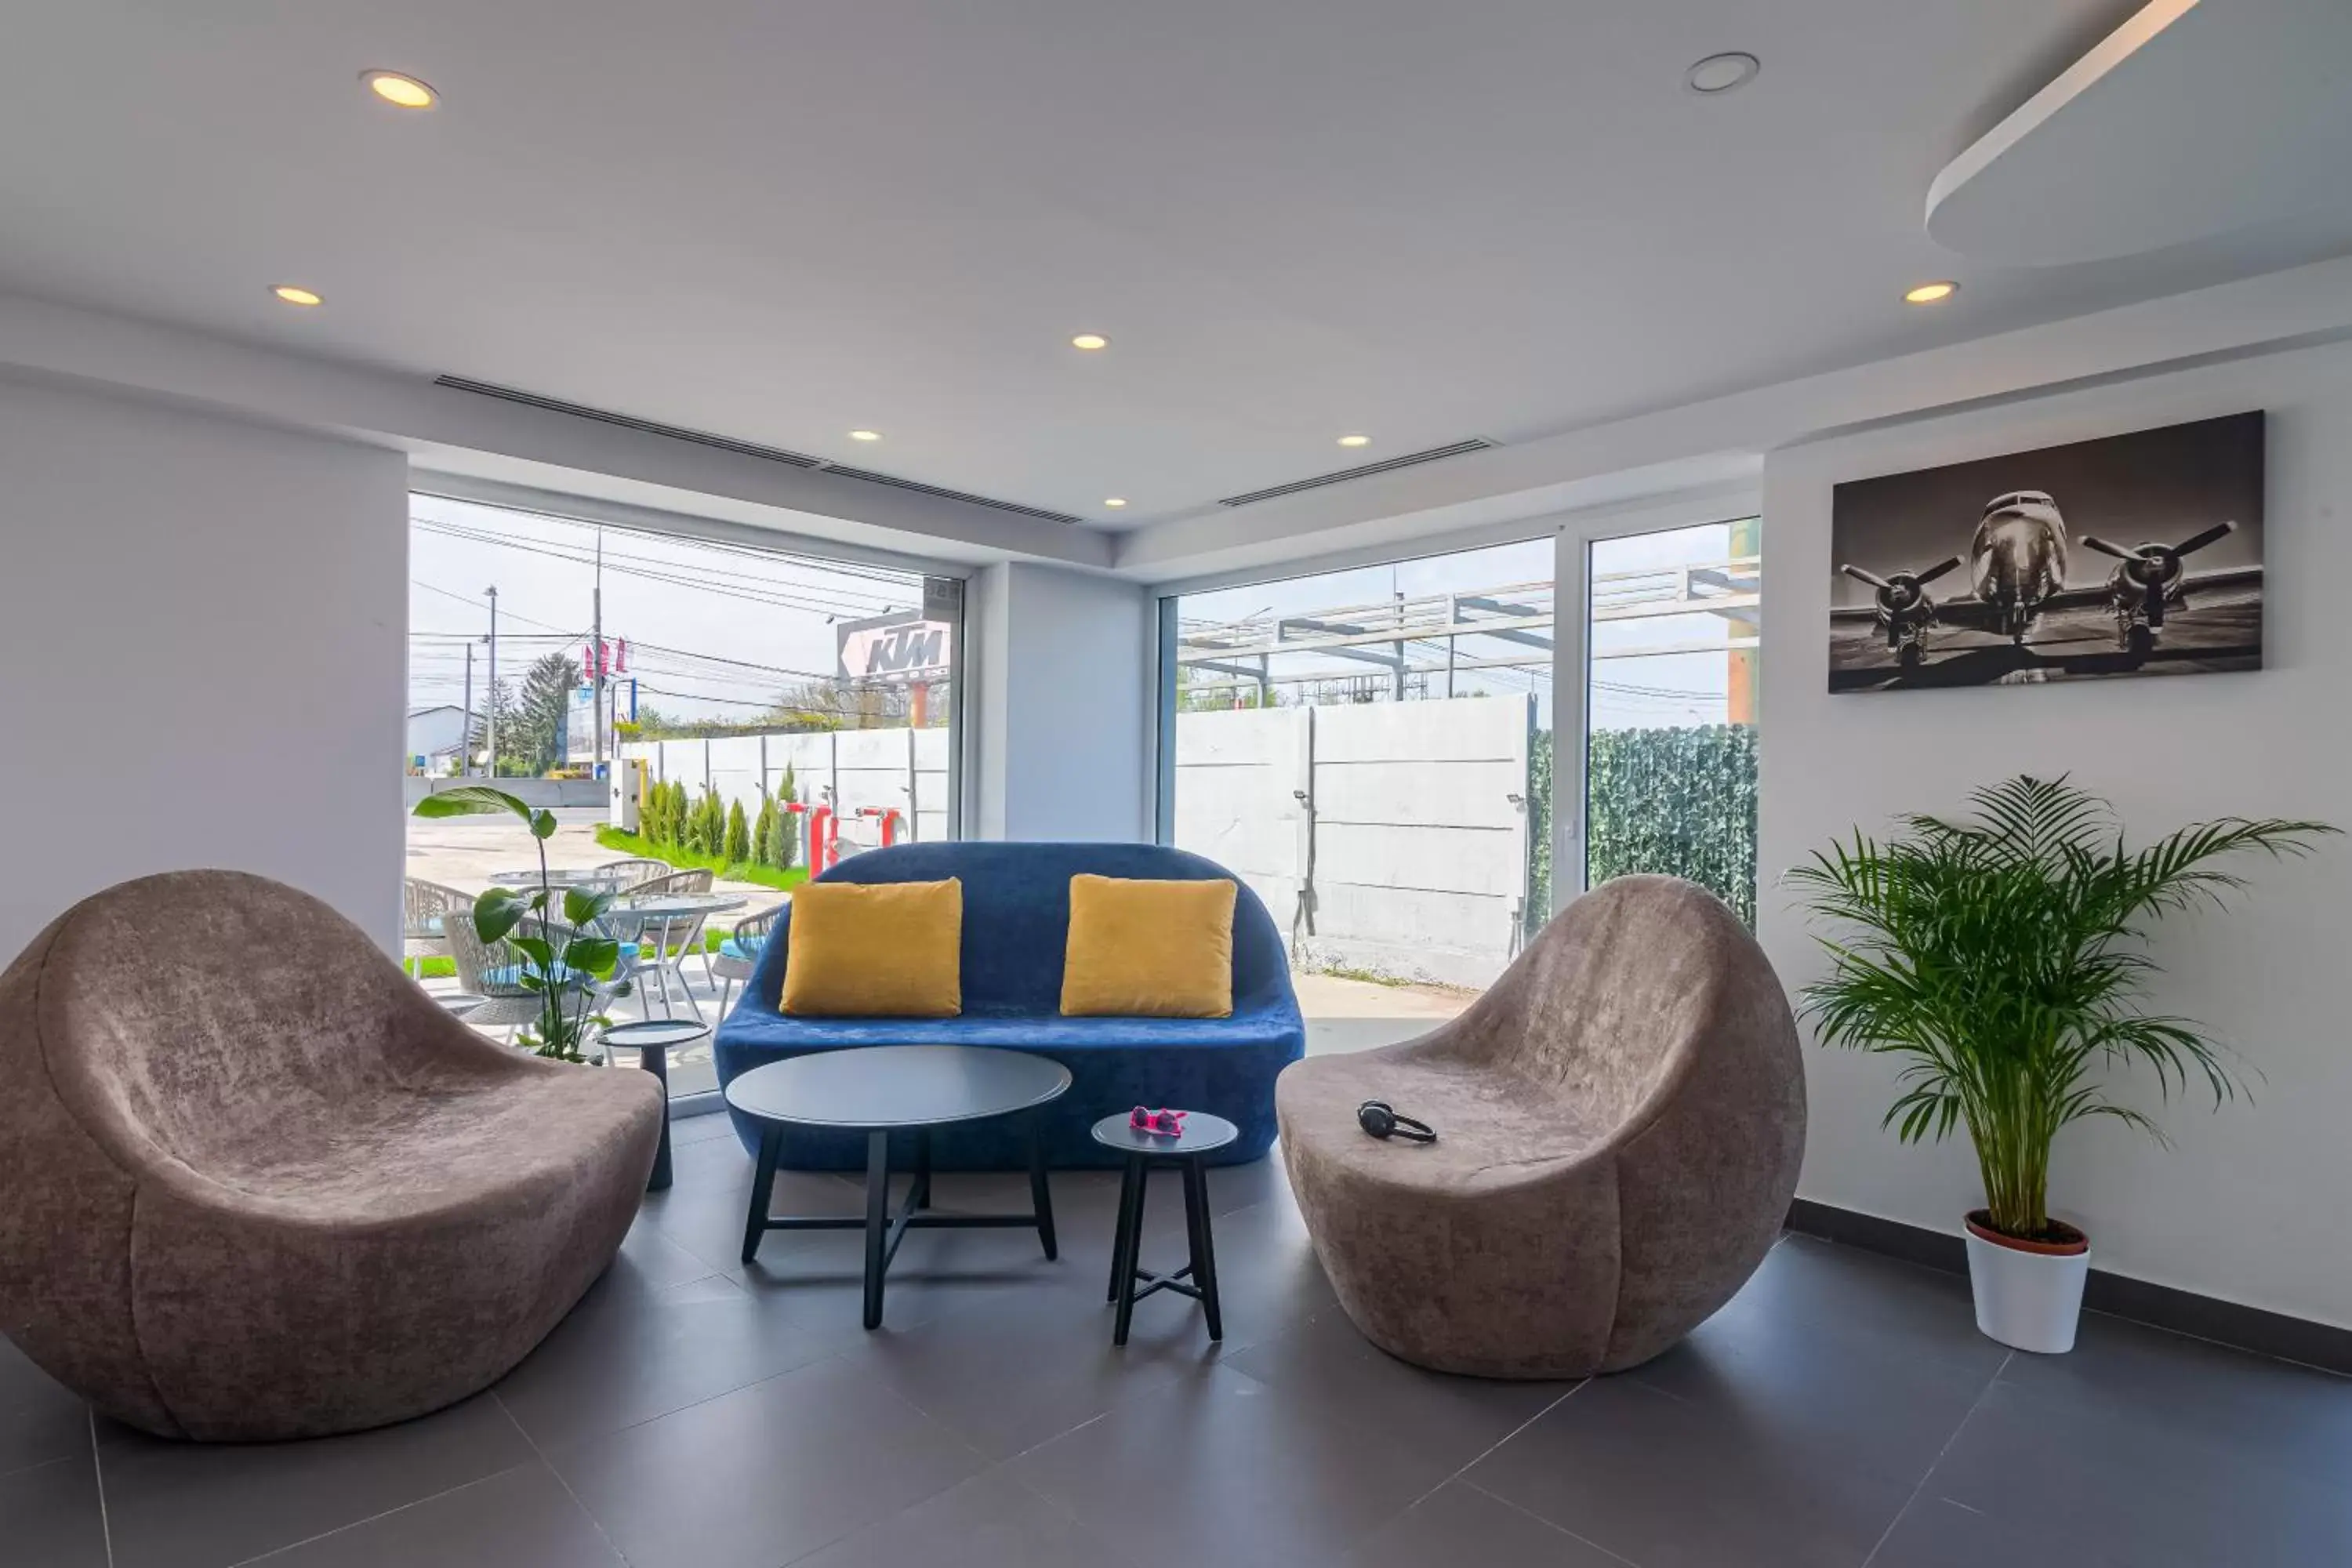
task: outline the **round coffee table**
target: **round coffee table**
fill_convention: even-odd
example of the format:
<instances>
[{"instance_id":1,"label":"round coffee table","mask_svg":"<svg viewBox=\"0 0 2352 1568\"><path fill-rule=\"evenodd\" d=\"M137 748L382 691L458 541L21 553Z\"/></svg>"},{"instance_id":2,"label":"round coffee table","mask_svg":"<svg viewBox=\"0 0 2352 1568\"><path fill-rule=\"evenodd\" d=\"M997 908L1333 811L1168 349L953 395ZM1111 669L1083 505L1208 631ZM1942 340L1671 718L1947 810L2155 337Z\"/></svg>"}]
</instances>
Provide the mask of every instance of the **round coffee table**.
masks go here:
<instances>
[{"instance_id":1,"label":"round coffee table","mask_svg":"<svg viewBox=\"0 0 2352 1568\"><path fill-rule=\"evenodd\" d=\"M1052 1059L1010 1049L954 1046L887 1046L822 1051L752 1068L726 1086L728 1104L761 1125L761 1135L741 1256L750 1264L768 1230L865 1229L864 1325L870 1331L881 1322L885 1276L907 1228L1035 1227L1047 1259L1058 1257L1040 1128L1044 1109L1069 1089L1070 1071ZM1033 1213L973 1215L929 1212L930 1130L940 1126L1028 1112ZM862 1131L868 1134L865 1216L773 1216L768 1212L783 1135L793 1126ZM916 1134L914 1181L895 1220L888 1213L889 1134L904 1129Z\"/></svg>"},{"instance_id":2,"label":"round coffee table","mask_svg":"<svg viewBox=\"0 0 2352 1568\"><path fill-rule=\"evenodd\" d=\"M661 1082L665 1098L664 1117L656 1161L647 1183L647 1191L666 1190L672 1183L670 1124L667 1102L667 1052L709 1036L709 1026L690 1020L655 1019L606 1026L600 1038L606 1047L637 1050L640 1066Z\"/></svg>"},{"instance_id":3,"label":"round coffee table","mask_svg":"<svg viewBox=\"0 0 2352 1568\"><path fill-rule=\"evenodd\" d=\"M1234 1123L1206 1112L1187 1111L1178 1135L1159 1134L1132 1127L1129 1112L1105 1117L1090 1130L1094 1142L1127 1155L1108 1299L1118 1304L1113 1343L1123 1346L1127 1342L1134 1302L1164 1289L1200 1301L1211 1341L1222 1341L1222 1320L1202 1156L1234 1142L1239 1133ZM1177 1167L1181 1171L1190 1257L1186 1265L1167 1277L1141 1269L1139 1256L1149 1171L1155 1165Z\"/></svg>"}]
</instances>

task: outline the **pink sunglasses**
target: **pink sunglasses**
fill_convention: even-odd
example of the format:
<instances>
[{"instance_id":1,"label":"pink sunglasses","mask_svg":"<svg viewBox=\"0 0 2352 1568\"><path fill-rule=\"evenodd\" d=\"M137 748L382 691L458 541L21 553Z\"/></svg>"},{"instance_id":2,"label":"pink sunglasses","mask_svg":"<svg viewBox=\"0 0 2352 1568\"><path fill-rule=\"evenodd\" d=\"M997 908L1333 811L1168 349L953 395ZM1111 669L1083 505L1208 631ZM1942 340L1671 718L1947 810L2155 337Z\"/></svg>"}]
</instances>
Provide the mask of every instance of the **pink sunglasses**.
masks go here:
<instances>
[{"instance_id":1,"label":"pink sunglasses","mask_svg":"<svg viewBox=\"0 0 2352 1568\"><path fill-rule=\"evenodd\" d=\"M1187 1113L1182 1110L1164 1108L1155 1111L1138 1105L1132 1110L1129 1123L1132 1128L1162 1136L1181 1136L1182 1131L1181 1121Z\"/></svg>"}]
</instances>

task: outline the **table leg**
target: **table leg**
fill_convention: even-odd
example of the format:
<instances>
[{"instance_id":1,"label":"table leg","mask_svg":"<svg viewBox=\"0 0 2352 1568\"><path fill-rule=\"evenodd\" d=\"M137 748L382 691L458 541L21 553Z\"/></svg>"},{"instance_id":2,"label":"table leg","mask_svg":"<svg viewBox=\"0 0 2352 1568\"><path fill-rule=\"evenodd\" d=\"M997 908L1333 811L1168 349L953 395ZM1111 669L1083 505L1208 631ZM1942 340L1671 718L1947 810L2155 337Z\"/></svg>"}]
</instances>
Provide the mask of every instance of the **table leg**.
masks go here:
<instances>
[{"instance_id":1,"label":"table leg","mask_svg":"<svg viewBox=\"0 0 2352 1568\"><path fill-rule=\"evenodd\" d=\"M1057 1244L1045 1157L1045 1113L1042 1110L1030 1113L1028 1132L1028 1148L1033 1211L1036 1216L1039 1237L1046 1258L1053 1261L1058 1258Z\"/></svg>"},{"instance_id":2,"label":"table leg","mask_svg":"<svg viewBox=\"0 0 2352 1568\"><path fill-rule=\"evenodd\" d=\"M1202 1301L1211 1341L1223 1341L1222 1320L1214 1261L1211 1215L1206 1188L1205 1171L1197 1156L1185 1160L1183 1173L1192 1281Z\"/></svg>"},{"instance_id":3,"label":"table leg","mask_svg":"<svg viewBox=\"0 0 2352 1568\"><path fill-rule=\"evenodd\" d=\"M1114 1345L1124 1346L1128 1340L1135 1296L1136 1276L1139 1265L1140 1235L1148 1190L1148 1167L1144 1155L1132 1153L1129 1158L1129 1178L1135 1193L1128 1210L1115 1269L1117 1310L1114 1331Z\"/></svg>"},{"instance_id":4,"label":"table leg","mask_svg":"<svg viewBox=\"0 0 2352 1568\"><path fill-rule=\"evenodd\" d=\"M1123 1166L1121 1189L1114 1237L1114 1249L1106 1300L1111 1302L1118 1301L1122 1276L1122 1261L1125 1258L1133 1218L1139 1178L1135 1162L1130 1158Z\"/></svg>"},{"instance_id":5,"label":"table leg","mask_svg":"<svg viewBox=\"0 0 2352 1568\"><path fill-rule=\"evenodd\" d=\"M656 1045L640 1047L640 1065L660 1084L663 1098L661 1128L656 1158L647 1184L647 1191L666 1190L672 1184L672 1146L666 1054L667 1047Z\"/></svg>"},{"instance_id":6,"label":"table leg","mask_svg":"<svg viewBox=\"0 0 2352 1568\"><path fill-rule=\"evenodd\" d=\"M884 1280L887 1259L887 1246L889 1173L888 1133L883 1130L869 1132L866 1181L866 1246L864 1289L864 1327L869 1331L878 1328L882 1320Z\"/></svg>"},{"instance_id":7,"label":"table leg","mask_svg":"<svg viewBox=\"0 0 2352 1568\"><path fill-rule=\"evenodd\" d=\"M773 1181L780 1152L782 1128L774 1123L763 1124L752 1187L741 1259L746 1264L752 1262L767 1230L766 1223L772 1200Z\"/></svg>"}]
</instances>

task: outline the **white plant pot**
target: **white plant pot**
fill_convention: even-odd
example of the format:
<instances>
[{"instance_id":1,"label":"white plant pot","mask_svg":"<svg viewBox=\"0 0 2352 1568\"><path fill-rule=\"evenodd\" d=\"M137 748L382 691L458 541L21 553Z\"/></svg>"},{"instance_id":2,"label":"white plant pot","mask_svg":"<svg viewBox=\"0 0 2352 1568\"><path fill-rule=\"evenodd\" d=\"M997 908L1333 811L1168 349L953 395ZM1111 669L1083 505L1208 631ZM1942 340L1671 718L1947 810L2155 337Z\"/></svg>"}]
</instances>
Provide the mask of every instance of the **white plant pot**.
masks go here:
<instances>
[{"instance_id":1,"label":"white plant pot","mask_svg":"<svg viewBox=\"0 0 2352 1568\"><path fill-rule=\"evenodd\" d=\"M2031 1249L1990 1238L1971 1225L1964 1227L1977 1323L1982 1334L2016 1349L2044 1354L2064 1353L2074 1347L2090 1257L2088 1249L2069 1254Z\"/></svg>"}]
</instances>

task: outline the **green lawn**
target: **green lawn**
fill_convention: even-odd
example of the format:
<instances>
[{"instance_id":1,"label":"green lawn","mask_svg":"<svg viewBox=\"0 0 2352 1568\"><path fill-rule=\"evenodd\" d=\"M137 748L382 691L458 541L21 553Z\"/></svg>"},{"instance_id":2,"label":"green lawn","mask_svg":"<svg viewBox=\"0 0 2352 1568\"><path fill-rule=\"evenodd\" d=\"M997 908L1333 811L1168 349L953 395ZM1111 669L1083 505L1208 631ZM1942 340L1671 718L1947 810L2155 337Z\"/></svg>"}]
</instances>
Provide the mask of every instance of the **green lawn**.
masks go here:
<instances>
[{"instance_id":1,"label":"green lawn","mask_svg":"<svg viewBox=\"0 0 2352 1568\"><path fill-rule=\"evenodd\" d=\"M804 868L797 867L782 870L761 865L726 861L722 858L667 845L657 846L637 835L608 826L596 828L596 838L600 845L627 856L656 859L683 869L709 868L724 879L744 882L786 891L808 879Z\"/></svg>"}]
</instances>

